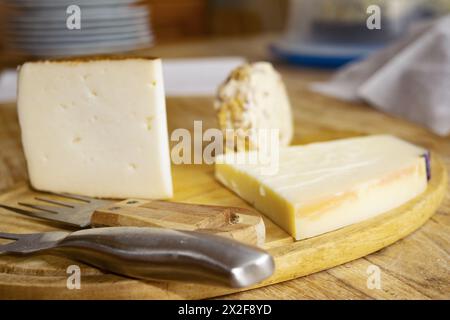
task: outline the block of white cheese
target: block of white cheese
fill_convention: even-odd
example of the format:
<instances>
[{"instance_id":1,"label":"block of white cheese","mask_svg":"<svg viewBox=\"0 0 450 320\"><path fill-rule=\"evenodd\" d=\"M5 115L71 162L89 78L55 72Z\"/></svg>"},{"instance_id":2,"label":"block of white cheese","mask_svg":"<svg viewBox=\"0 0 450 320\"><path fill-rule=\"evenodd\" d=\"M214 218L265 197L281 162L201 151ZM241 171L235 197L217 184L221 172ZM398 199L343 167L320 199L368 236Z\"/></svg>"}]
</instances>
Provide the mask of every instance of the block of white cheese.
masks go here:
<instances>
[{"instance_id":1,"label":"block of white cheese","mask_svg":"<svg viewBox=\"0 0 450 320\"><path fill-rule=\"evenodd\" d=\"M262 134L259 130L277 130L279 139L280 145L285 146L289 145L293 136L293 123L290 104L282 78L269 62L257 62L249 64L245 64L233 70L227 80L219 87L215 104L219 125L225 136L228 129L234 138L226 140L228 149L240 151L264 149L265 147L258 145L263 141L257 138Z\"/></svg>"},{"instance_id":2,"label":"block of white cheese","mask_svg":"<svg viewBox=\"0 0 450 320\"><path fill-rule=\"evenodd\" d=\"M18 111L22 135L23 146L27 162L29 176L32 186L39 190L55 192L65 192L96 197L121 198L145 198L152 199L172 197L172 185L161 60L157 59L137 58L87 58L82 60L68 60L25 63L20 69L18 84Z\"/></svg>"},{"instance_id":3,"label":"block of white cheese","mask_svg":"<svg viewBox=\"0 0 450 320\"><path fill-rule=\"evenodd\" d=\"M237 163L235 154L227 153L216 158L215 176L218 180L267 216L282 228L298 240L315 236L352 224L365 220L395 208L414 198L426 189L429 170L429 157L426 150L389 135L378 135L365 137L354 138L282 148L279 153L278 171L274 174L267 174L257 165L246 162Z\"/></svg>"}]
</instances>

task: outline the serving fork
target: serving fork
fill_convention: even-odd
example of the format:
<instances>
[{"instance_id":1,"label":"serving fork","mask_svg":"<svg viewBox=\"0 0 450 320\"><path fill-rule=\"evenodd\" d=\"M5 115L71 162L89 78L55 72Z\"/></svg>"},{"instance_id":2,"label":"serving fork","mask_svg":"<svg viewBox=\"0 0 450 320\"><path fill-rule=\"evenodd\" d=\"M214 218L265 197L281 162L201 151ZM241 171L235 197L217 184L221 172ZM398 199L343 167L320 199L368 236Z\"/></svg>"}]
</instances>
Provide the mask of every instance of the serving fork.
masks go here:
<instances>
[{"instance_id":1,"label":"serving fork","mask_svg":"<svg viewBox=\"0 0 450 320\"><path fill-rule=\"evenodd\" d=\"M20 197L21 200L14 203L0 203L0 208L24 215L49 221L55 221L71 227L81 228L92 227L134 226L147 227L160 227L180 230L197 231L225 236L250 244L263 245L265 238L265 228L263 220L260 215L249 209L223 206L149 200L131 199L118 202L65 193L61 194L52 193L44 194L32 193L33 197Z\"/></svg>"},{"instance_id":2,"label":"serving fork","mask_svg":"<svg viewBox=\"0 0 450 320\"><path fill-rule=\"evenodd\" d=\"M53 195L67 200L56 200L56 199L43 196L37 196L33 198L48 205L19 201L18 205L32 209L33 211L0 203L0 207L14 212L33 217L43 219L55 221L74 227L85 228L95 224L90 220L96 209L109 206L114 203L111 201L86 197L72 194L53 194ZM76 200L68 202L67 199Z\"/></svg>"}]
</instances>

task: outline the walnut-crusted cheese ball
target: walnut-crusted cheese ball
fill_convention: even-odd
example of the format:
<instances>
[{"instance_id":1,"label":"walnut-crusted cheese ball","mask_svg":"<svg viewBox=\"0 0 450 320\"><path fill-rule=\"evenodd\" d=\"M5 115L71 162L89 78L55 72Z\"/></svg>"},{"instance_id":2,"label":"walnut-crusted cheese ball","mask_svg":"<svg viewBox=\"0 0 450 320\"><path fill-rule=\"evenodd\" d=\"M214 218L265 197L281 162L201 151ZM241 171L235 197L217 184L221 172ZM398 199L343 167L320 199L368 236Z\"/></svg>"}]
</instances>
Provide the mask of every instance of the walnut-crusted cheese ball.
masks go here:
<instances>
[{"instance_id":1,"label":"walnut-crusted cheese ball","mask_svg":"<svg viewBox=\"0 0 450 320\"><path fill-rule=\"evenodd\" d=\"M241 151L245 145L245 150L255 150L259 148L256 130L251 129L279 129L280 146L284 146L289 145L293 135L293 123L291 113L291 108L284 84L279 73L273 68L272 64L265 62L257 62L243 65L233 70L228 78L219 88L217 98L215 102L215 108L219 111L217 112L219 125L225 136L226 129L233 129L238 142L234 146L230 146L230 139L227 140L228 146L226 147Z\"/></svg>"}]
</instances>

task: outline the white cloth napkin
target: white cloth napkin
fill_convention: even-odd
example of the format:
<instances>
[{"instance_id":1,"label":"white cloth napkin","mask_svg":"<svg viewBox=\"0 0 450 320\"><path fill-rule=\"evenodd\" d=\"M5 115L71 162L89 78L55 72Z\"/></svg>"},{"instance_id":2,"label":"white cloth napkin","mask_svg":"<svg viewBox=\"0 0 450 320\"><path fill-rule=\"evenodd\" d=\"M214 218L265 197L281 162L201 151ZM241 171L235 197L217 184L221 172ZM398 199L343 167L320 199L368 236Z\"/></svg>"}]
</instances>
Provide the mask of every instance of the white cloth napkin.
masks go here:
<instances>
[{"instance_id":1,"label":"white cloth napkin","mask_svg":"<svg viewBox=\"0 0 450 320\"><path fill-rule=\"evenodd\" d=\"M218 87L228 76L231 71L238 66L247 62L243 57L211 57L209 58L168 59L163 59L163 73L165 85L165 91L168 96L211 96L215 95ZM0 76L0 103L15 101L16 97L17 83L17 74L16 70L5 70Z\"/></svg>"},{"instance_id":2,"label":"white cloth napkin","mask_svg":"<svg viewBox=\"0 0 450 320\"><path fill-rule=\"evenodd\" d=\"M315 83L310 86L313 91L348 101L364 101L381 110L423 125L427 127L437 134L445 136L450 134L450 15L414 29L407 36L390 46L370 56L365 60L357 62L343 68L327 83Z\"/></svg>"}]
</instances>

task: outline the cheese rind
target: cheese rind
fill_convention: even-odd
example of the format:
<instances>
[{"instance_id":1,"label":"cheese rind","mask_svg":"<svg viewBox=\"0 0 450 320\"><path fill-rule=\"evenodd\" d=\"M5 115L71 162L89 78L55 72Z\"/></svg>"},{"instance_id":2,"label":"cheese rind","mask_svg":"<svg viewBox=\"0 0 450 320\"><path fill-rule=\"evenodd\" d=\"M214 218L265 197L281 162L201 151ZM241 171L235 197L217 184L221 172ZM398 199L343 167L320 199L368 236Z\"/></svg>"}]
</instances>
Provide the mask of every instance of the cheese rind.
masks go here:
<instances>
[{"instance_id":1,"label":"cheese rind","mask_svg":"<svg viewBox=\"0 0 450 320\"><path fill-rule=\"evenodd\" d=\"M233 154L219 155L216 164L216 178L221 182L270 218L282 228L298 240L311 237L368 219L397 207L410 200L424 191L427 185L427 170L425 160L422 156L428 151L391 136L382 135L348 139L284 148L280 149L279 169L276 175L263 175L258 165L233 163Z\"/></svg>"},{"instance_id":2,"label":"cheese rind","mask_svg":"<svg viewBox=\"0 0 450 320\"><path fill-rule=\"evenodd\" d=\"M27 162L30 181L34 188L45 191L73 193L96 197L119 198L170 198L172 194L172 186L161 60L157 59L109 59L62 61L49 61L24 64L20 69L18 99L18 111L22 135L22 141Z\"/></svg>"},{"instance_id":3,"label":"cheese rind","mask_svg":"<svg viewBox=\"0 0 450 320\"><path fill-rule=\"evenodd\" d=\"M219 126L225 138L231 128L236 144L233 139L226 139L226 147L232 150L240 151L264 149L260 144L265 142L258 140L259 129L277 129L280 144L286 146L290 144L293 136L293 125L290 102L284 84L280 75L269 62L257 62L249 64L245 64L233 70L227 80L219 87L215 107L218 111L217 115Z\"/></svg>"}]
</instances>

